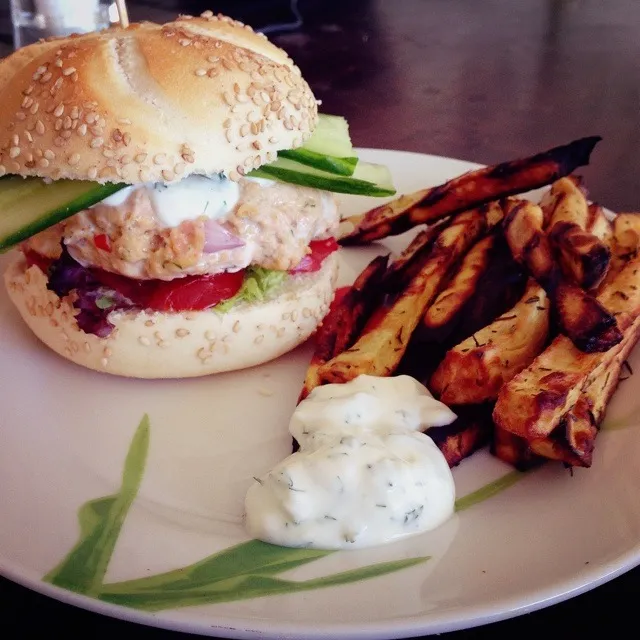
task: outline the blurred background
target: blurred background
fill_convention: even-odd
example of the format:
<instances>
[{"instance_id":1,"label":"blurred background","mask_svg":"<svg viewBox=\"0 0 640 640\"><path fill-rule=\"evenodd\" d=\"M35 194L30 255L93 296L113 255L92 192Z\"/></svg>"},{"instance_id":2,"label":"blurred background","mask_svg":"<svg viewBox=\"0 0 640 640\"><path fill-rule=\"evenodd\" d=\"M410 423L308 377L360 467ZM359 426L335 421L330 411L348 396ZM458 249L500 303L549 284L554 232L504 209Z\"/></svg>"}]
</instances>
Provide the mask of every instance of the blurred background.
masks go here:
<instances>
[{"instance_id":1,"label":"blurred background","mask_svg":"<svg viewBox=\"0 0 640 640\"><path fill-rule=\"evenodd\" d=\"M130 20L168 21L180 13L197 14L207 9L222 12L262 30L294 58L326 112L343 114L349 121L356 145L411 150L489 163L551 147L585 135L600 134L604 138L594 157L598 170L584 169L594 197L616 209L640 208L639 156L640 130L640 0L394 0L128 0ZM13 47L9 0L4 0L0 14L0 56L9 53Z\"/></svg>"}]
</instances>

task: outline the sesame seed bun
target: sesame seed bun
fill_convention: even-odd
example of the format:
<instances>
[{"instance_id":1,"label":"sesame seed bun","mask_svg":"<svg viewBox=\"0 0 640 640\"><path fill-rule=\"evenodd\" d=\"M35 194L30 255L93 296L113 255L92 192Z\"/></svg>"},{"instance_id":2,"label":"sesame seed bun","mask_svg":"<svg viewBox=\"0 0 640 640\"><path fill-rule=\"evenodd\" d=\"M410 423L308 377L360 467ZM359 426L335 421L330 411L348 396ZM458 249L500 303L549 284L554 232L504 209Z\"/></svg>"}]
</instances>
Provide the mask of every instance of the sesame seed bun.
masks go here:
<instances>
[{"instance_id":1,"label":"sesame seed bun","mask_svg":"<svg viewBox=\"0 0 640 640\"><path fill-rule=\"evenodd\" d=\"M242 23L206 12L199 18L182 16L169 24L139 23L124 29L116 27L101 32L50 40L23 48L0 62L0 175L7 173L56 179L86 179L101 182L172 182L192 174L210 175L222 172L233 179L275 158L276 151L301 146L317 124L317 103L307 83L286 53Z\"/></svg>"},{"instance_id":2,"label":"sesame seed bun","mask_svg":"<svg viewBox=\"0 0 640 640\"><path fill-rule=\"evenodd\" d=\"M225 314L208 311L173 313L120 311L111 313L109 319L116 327L108 337L100 338L79 329L74 318L76 311L67 297L61 298L47 288L47 276L36 266L29 267L21 253L4 273L5 284L11 299L26 323L37 337L58 354L79 365L104 373L139 378L180 378L201 376L246 368L264 363L290 351L310 337L326 313L334 293L338 261L335 253L326 258L319 272L289 277L287 285L277 297L260 303L238 305Z\"/></svg>"}]
</instances>

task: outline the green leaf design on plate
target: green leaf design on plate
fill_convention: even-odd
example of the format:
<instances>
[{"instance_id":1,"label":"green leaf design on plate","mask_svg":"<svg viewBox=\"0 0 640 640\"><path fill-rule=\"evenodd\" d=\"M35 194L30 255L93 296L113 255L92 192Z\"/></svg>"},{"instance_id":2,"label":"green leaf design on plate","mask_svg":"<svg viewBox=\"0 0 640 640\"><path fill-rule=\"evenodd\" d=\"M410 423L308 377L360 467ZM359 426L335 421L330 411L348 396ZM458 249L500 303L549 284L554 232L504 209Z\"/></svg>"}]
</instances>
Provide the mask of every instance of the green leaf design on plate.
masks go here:
<instances>
[{"instance_id":1,"label":"green leaf design on plate","mask_svg":"<svg viewBox=\"0 0 640 640\"><path fill-rule=\"evenodd\" d=\"M327 550L281 547L256 540L252 540L226 549L189 566L168 572L138 579L105 585L102 590L102 595L107 596L139 592L156 592L160 590L167 591L185 589L194 589L224 580L243 577L252 573L273 574L292 569L333 553Z\"/></svg>"},{"instance_id":2,"label":"green leaf design on plate","mask_svg":"<svg viewBox=\"0 0 640 640\"><path fill-rule=\"evenodd\" d=\"M117 493L85 503L79 510L80 537L77 543L62 561L43 578L46 582L116 604L153 611L164 609L252 598L343 585L388 574L423 562L430 558L423 557L380 563L332 575L300 581L274 577L336 552L328 550L283 547L253 540L223 550L189 566L152 576L104 585L104 578L125 518L136 496L142 479L148 452L150 433L149 417L145 415L139 424L126 457L120 489Z\"/></svg>"},{"instance_id":3,"label":"green leaf design on plate","mask_svg":"<svg viewBox=\"0 0 640 640\"><path fill-rule=\"evenodd\" d=\"M97 596L100 592L105 574L124 521L130 507L137 494L144 470L148 450L150 425L146 414L139 424L127 454L122 477L122 483L118 493L86 503L79 511L80 539L62 562L44 577L45 581L80 593Z\"/></svg>"},{"instance_id":4,"label":"green leaf design on plate","mask_svg":"<svg viewBox=\"0 0 640 640\"><path fill-rule=\"evenodd\" d=\"M234 601L272 595L280 595L327 587L343 585L385 575L425 562L430 557L419 557L375 564L328 576L300 581L293 581L275 577L260 572L215 581L208 585L190 588L185 584L181 590L166 590L161 587L157 590L121 592L113 592L110 586L106 586L100 598L112 603L150 611L156 611L164 609Z\"/></svg>"},{"instance_id":5,"label":"green leaf design on plate","mask_svg":"<svg viewBox=\"0 0 640 640\"><path fill-rule=\"evenodd\" d=\"M515 470L465 496L456 500L455 505L455 511L458 512L462 511L499 493L515 484L529 472L523 472Z\"/></svg>"}]
</instances>

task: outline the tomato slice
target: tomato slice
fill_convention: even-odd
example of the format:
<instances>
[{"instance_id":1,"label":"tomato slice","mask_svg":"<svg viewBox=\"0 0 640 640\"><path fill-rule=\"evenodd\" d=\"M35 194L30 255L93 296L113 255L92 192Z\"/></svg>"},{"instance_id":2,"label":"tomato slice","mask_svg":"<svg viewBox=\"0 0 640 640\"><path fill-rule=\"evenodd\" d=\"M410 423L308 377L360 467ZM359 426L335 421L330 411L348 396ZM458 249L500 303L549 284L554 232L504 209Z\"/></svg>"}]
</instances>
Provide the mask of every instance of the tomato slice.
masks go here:
<instances>
[{"instance_id":1,"label":"tomato slice","mask_svg":"<svg viewBox=\"0 0 640 640\"><path fill-rule=\"evenodd\" d=\"M241 287L244 279L244 271L222 273L213 275L195 276L189 276L168 281L156 280L136 280L101 270L94 270L95 277L105 286L117 291L129 299L138 306L157 311L165 311L174 312L207 309L235 295Z\"/></svg>"},{"instance_id":2,"label":"tomato slice","mask_svg":"<svg viewBox=\"0 0 640 640\"><path fill-rule=\"evenodd\" d=\"M97 248L106 252L111 252L111 246L109 236L106 234L95 234L94 237L94 243Z\"/></svg>"},{"instance_id":3,"label":"tomato slice","mask_svg":"<svg viewBox=\"0 0 640 640\"><path fill-rule=\"evenodd\" d=\"M310 253L303 257L299 264L294 268L289 270L289 273L308 273L318 271L321 267L323 261L332 253L339 249L339 245L333 237L321 240L314 240L309 243Z\"/></svg>"},{"instance_id":4,"label":"tomato slice","mask_svg":"<svg viewBox=\"0 0 640 640\"><path fill-rule=\"evenodd\" d=\"M226 272L214 275L190 276L169 281L156 281L156 286L148 301L147 306L155 310L177 312L191 310L201 310L209 308L235 295L241 287L244 279L244 270L236 272Z\"/></svg>"},{"instance_id":5,"label":"tomato slice","mask_svg":"<svg viewBox=\"0 0 640 640\"><path fill-rule=\"evenodd\" d=\"M42 255L32 250L25 250L24 253L27 264L30 267L35 265L39 267L44 274L47 274L50 267L53 262L53 260Z\"/></svg>"}]
</instances>

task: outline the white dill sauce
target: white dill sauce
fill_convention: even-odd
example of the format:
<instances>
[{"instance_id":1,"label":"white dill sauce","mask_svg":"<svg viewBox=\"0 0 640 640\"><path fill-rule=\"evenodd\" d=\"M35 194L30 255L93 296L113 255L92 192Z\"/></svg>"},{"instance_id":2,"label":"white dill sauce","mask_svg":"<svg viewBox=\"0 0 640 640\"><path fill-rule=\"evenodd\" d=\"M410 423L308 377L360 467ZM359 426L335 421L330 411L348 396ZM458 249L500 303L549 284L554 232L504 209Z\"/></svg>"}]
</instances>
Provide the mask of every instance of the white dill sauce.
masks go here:
<instances>
[{"instance_id":1,"label":"white dill sauce","mask_svg":"<svg viewBox=\"0 0 640 640\"><path fill-rule=\"evenodd\" d=\"M102 200L100 204L116 207L123 205L134 190L142 188L147 190L153 209L158 220L166 227L175 227L187 220L193 220L201 216L213 219L223 217L233 210L239 200L240 194L238 183L217 175L210 177L191 175L178 182L169 184L155 183L146 183L127 187Z\"/></svg>"},{"instance_id":2,"label":"white dill sauce","mask_svg":"<svg viewBox=\"0 0 640 640\"><path fill-rule=\"evenodd\" d=\"M289 429L300 445L300 450L289 456L250 487L245 500L245 524L250 536L283 546L329 549L358 548L382 544L436 528L454 514L455 488L451 471L444 457L431 438L420 431L430 427L444 426L454 421L456 416L447 406L434 399L425 387L409 376L379 377L362 375L348 383L319 386L298 405L290 421Z\"/></svg>"}]
</instances>

